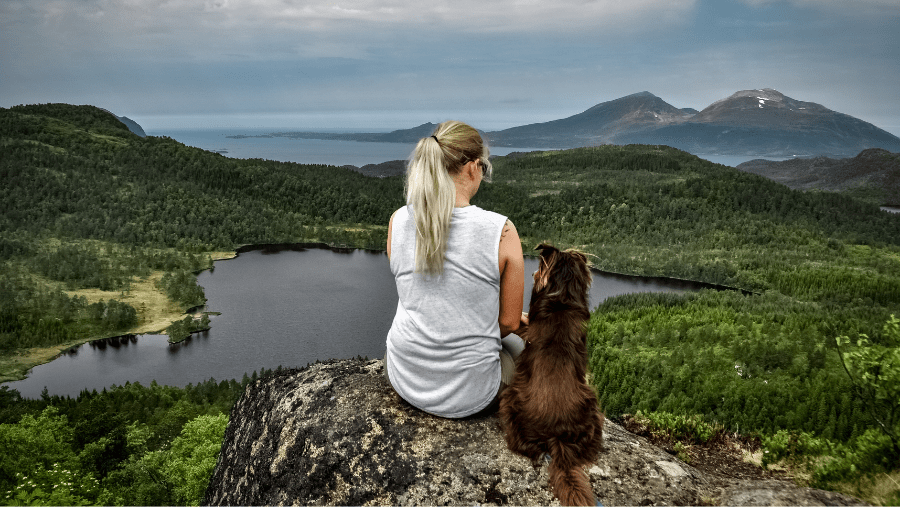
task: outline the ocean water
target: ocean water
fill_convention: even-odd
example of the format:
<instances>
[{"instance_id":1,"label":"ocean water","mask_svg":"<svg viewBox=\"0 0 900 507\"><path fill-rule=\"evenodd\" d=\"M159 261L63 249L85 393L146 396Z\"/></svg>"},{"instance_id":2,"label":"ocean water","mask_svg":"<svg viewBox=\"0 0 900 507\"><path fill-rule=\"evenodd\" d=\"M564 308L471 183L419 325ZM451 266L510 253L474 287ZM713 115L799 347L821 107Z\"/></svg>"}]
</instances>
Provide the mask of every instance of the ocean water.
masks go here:
<instances>
[{"instance_id":1,"label":"ocean water","mask_svg":"<svg viewBox=\"0 0 900 507\"><path fill-rule=\"evenodd\" d=\"M228 136L259 136L275 132L298 131L307 129L263 128L173 128L169 129L147 129L146 134L154 136L167 136L187 145L222 154L229 157L245 159L258 158L289 162L342 166L347 165L360 166L394 160L406 160L415 144L302 139L294 139L279 137L248 137L237 139ZM769 160L786 160L786 158L700 154L699 157L713 162L733 167L750 160L761 158ZM541 147L491 147L491 154L503 156L513 152L522 152L550 149ZM387 130L369 129L317 129L323 132L382 132Z\"/></svg>"},{"instance_id":2,"label":"ocean water","mask_svg":"<svg viewBox=\"0 0 900 507\"><path fill-rule=\"evenodd\" d=\"M221 153L225 156L244 159L255 158L310 164L322 164L338 166L349 165L360 167L367 164L375 164L392 160L406 160L416 145L403 143L388 143L303 139L294 139L278 137L249 137L237 139L228 136L255 136L301 129L244 128L183 129L147 129L146 134L154 136L168 136L186 145ZM541 150L545 148L535 147L510 148L506 147L491 147L491 155L506 155L512 152ZM379 132L376 130L367 130L367 132Z\"/></svg>"}]
</instances>

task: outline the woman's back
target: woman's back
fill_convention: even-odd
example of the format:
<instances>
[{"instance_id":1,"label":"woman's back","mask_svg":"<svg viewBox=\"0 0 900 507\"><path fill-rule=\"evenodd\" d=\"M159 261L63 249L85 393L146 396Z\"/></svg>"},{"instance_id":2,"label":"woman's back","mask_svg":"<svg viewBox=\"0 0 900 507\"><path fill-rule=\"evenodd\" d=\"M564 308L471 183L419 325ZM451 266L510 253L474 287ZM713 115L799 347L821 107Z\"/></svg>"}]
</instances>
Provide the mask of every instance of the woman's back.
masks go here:
<instances>
[{"instance_id":1,"label":"woman's back","mask_svg":"<svg viewBox=\"0 0 900 507\"><path fill-rule=\"evenodd\" d=\"M478 412L494 399L500 383L500 328L498 322L500 284L499 245L506 217L474 206L453 209L442 275L429 275L415 272L416 226L408 206L397 211L392 222L390 266L396 280L399 298L397 313L387 340L388 376L398 393L420 409L444 417L462 417Z\"/></svg>"},{"instance_id":2,"label":"woman's back","mask_svg":"<svg viewBox=\"0 0 900 507\"><path fill-rule=\"evenodd\" d=\"M443 417L465 417L493 407L503 387L511 382L516 352L509 334L519 330L524 322L521 312L524 285L522 252L516 228L504 216L472 206L470 201L483 181L490 181L492 170L487 147L477 130L461 122L449 121L439 124L432 135L418 141L407 167L406 206L396 211L389 222L387 251L399 294L398 310L387 338L385 370L395 390L405 399L418 408Z\"/></svg>"}]
</instances>

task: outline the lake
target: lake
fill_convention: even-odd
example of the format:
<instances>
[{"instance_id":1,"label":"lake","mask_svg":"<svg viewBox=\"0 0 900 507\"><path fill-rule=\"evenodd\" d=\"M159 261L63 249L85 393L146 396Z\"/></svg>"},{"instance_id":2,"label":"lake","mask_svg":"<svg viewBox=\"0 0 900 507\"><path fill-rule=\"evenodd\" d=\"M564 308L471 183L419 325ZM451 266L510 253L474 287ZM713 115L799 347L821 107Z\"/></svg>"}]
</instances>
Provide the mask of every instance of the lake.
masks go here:
<instances>
[{"instance_id":1,"label":"lake","mask_svg":"<svg viewBox=\"0 0 900 507\"><path fill-rule=\"evenodd\" d=\"M216 262L213 270L201 273L197 279L207 292L207 310L222 313L212 317L211 330L194 335L183 343L171 345L163 335L145 335L96 341L81 345L51 362L35 367L25 380L2 384L18 390L26 398L38 398L45 385L51 395L76 395L83 389L100 389L129 381L148 385L151 381L180 387L212 378L219 380L235 378L266 368L303 366L318 359L360 357L383 358L386 338L397 306L396 289L386 254L356 250L347 254L324 249L270 253L258 250L242 253L234 259ZM608 297L633 292L682 292L703 288L703 284L663 279L651 279L595 272L591 296L592 308ZM530 275L538 266L536 259L526 259L526 310L532 283Z\"/></svg>"},{"instance_id":2,"label":"lake","mask_svg":"<svg viewBox=\"0 0 900 507\"><path fill-rule=\"evenodd\" d=\"M180 344L170 345L165 335L145 335L96 341L75 348L52 362L35 367L26 380L2 384L19 390L24 397L37 398L46 385L50 394L75 396L83 389L99 389L128 381L183 386L213 378L219 380L235 378L266 368L303 366L318 359L384 356L385 338L397 305L396 291L385 255L364 252L338 253L328 250L311 249L303 252L287 251L272 255L257 251L244 253L232 260L216 262L215 269L197 277L208 298L207 310L222 313L212 317L212 330L194 335ZM255 128L147 130L148 135L168 136L185 144L236 158L260 158L301 163L357 166L407 158L414 144L248 137L235 140L227 136L263 134L290 129ZM596 273L591 296L594 306L609 297L630 292L680 292L701 288L702 284ZM732 166L755 157L704 155L700 158ZM496 155L542 148L492 148ZM535 260L527 260L527 274L538 268ZM526 306L532 280L527 276Z\"/></svg>"}]
</instances>

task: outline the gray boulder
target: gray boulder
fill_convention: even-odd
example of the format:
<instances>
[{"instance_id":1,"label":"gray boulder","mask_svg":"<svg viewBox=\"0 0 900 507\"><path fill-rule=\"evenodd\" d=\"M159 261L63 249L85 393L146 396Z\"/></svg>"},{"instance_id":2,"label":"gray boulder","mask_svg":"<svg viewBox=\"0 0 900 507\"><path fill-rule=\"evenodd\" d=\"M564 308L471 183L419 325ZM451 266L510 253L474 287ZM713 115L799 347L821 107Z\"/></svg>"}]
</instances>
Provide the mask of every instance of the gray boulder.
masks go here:
<instances>
[{"instance_id":1,"label":"gray boulder","mask_svg":"<svg viewBox=\"0 0 900 507\"><path fill-rule=\"evenodd\" d=\"M382 360L343 360L320 363L298 370L282 371L251 384L233 409L221 452L203 503L214 505L437 505L488 504L539 505L558 504L547 484L546 464L532 462L507 450L496 416L452 420L432 416L415 409L397 396L384 378ZM596 496L605 505L861 505L859 500L831 492L796 487L791 482L772 480L755 481L725 478L703 473L609 420L604 431L605 449L595 464L587 469Z\"/></svg>"}]
</instances>

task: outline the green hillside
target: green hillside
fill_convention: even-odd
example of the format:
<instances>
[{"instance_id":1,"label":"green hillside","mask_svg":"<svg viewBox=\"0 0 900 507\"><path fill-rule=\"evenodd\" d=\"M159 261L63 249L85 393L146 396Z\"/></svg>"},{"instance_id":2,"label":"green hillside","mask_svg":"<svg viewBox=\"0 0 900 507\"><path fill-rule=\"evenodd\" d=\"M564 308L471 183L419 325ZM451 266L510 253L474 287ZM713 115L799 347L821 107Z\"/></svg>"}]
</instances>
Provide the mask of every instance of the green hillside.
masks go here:
<instances>
[{"instance_id":1,"label":"green hillside","mask_svg":"<svg viewBox=\"0 0 900 507\"><path fill-rule=\"evenodd\" d=\"M592 378L608 416L639 412L662 415L668 424L695 415L720 431L763 434L771 462L782 458L804 462L818 487L839 487L843 480L895 470L892 478L880 476L883 485L898 479L900 405L900 329L885 324L900 311L900 217L844 195L823 192L805 193L664 146L608 146L500 158L495 165L495 183L480 190L475 202L511 216L528 246L544 238L589 252L596 267L615 272L684 278L741 288L757 294L707 291L685 295L637 294L609 299L593 313L589 328ZM872 382L853 384L842 366L835 339L845 335L853 345L862 334L870 339L868 347L843 347L858 363L849 365L857 380L867 375ZM877 497L874 479L865 491L849 486L844 491L882 501L892 493ZM892 429L893 440L879 429L882 422Z\"/></svg>"},{"instance_id":2,"label":"green hillside","mask_svg":"<svg viewBox=\"0 0 900 507\"><path fill-rule=\"evenodd\" d=\"M473 203L506 214L515 222L527 251L541 240L587 251L597 268L622 273L683 278L740 288L754 293L704 291L687 295L633 295L610 299L594 312L590 325L591 370L604 409L610 417L638 411L698 416L708 424L770 439L773 450L788 437L815 444L790 448L808 454L825 448L836 465L815 477L822 484L832 484L860 471L873 474L897 469L898 450L878 434L876 417L893 412L892 426L900 424L896 398L863 399L854 388L839 359L835 338L868 335L868 348L848 345L844 352L857 353L900 346L885 323L900 312L900 217L840 194L797 192L763 178L665 147L633 144L496 157L494 183L483 185ZM109 113L93 107L55 104L0 109L0 380L11 379L69 346L93 338L174 327L173 336L202 323L182 320L184 311L205 301L194 274L244 244L310 242L383 249L389 215L403 203L401 178L372 179L343 168L259 160L236 160L187 146L165 137L137 137Z\"/></svg>"},{"instance_id":3,"label":"green hillside","mask_svg":"<svg viewBox=\"0 0 900 507\"><path fill-rule=\"evenodd\" d=\"M592 378L608 416L637 412L694 415L726 431L766 435L775 451L776 443L804 437L816 445L779 447L782 454L818 452L843 457L814 472L815 485L827 486L857 473L896 470L900 449L878 429L878 418L891 426L896 437L900 424L900 356L900 332L884 326L900 309L900 217L844 195L823 192L805 193L664 146L610 146L533 154L497 160L495 184L483 188L476 197L478 203L510 215L528 245L544 238L589 252L596 267L615 272L684 278L741 288L757 294L707 291L684 295L638 294L609 299L593 313L589 329ZM867 372L883 379L878 395L861 397L841 365L835 338L847 335L853 344L862 333L871 339L871 347L843 349L850 354L882 354L881 362ZM833 448L822 442L851 442L848 448Z\"/></svg>"},{"instance_id":4,"label":"green hillside","mask_svg":"<svg viewBox=\"0 0 900 507\"><path fill-rule=\"evenodd\" d=\"M5 264L0 280L2 308L0 315L0 351L20 359L1 362L0 379L8 379L48 354L21 353L24 348L46 347L51 356L63 345L114 334L163 330L184 310L205 301L192 273L210 266L210 260L245 244L280 242L315 241L383 249L390 212L402 204L402 184L396 180L371 179L342 168L281 163L263 160L236 160L183 145L169 138L137 137L110 114L93 107L54 104L0 109L0 198L4 204L0 222L0 260Z\"/></svg>"}]
</instances>

